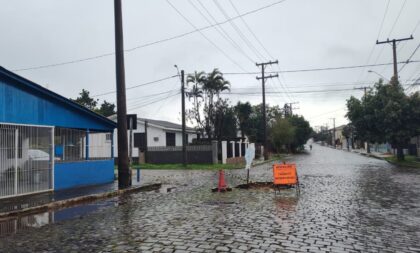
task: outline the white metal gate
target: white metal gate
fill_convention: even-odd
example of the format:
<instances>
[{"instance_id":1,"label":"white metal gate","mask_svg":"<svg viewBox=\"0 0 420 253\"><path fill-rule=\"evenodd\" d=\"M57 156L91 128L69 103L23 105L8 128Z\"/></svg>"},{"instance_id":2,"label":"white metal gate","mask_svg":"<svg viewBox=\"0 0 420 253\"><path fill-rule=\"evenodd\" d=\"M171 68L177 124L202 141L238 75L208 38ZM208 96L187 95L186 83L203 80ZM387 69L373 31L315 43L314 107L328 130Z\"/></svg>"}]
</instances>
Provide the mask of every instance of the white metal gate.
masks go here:
<instances>
[{"instance_id":1,"label":"white metal gate","mask_svg":"<svg viewBox=\"0 0 420 253\"><path fill-rule=\"evenodd\" d=\"M0 198L10 197L52 190L53 186L54 148L54 127L23 125L0 123Z\"/></svg>"}]
</instances>

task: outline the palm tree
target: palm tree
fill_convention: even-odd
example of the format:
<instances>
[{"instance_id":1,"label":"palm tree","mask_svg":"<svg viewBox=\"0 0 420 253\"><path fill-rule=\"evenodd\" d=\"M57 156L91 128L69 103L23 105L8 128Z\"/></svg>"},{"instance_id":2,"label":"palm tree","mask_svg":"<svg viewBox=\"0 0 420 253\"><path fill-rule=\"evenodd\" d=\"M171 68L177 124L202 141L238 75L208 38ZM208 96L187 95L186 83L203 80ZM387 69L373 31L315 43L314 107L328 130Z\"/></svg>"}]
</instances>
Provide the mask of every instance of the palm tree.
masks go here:
<instances>
[{"instance_id":1,"label":"palm tree","mask_svg":"<svg viewBox=\"0 0 420 253\"><path fill-rule=\"evenodd\" d=\"M218 98L220 94L220 93L226 90L230 90L230 83L226 80L224 78L222 73L216 68L212 71L212 72L208 74L203 86L203 90L204 90L209 93L210 97L210 101L212 99L215 94Z\"/></svg>"}]
</instances>

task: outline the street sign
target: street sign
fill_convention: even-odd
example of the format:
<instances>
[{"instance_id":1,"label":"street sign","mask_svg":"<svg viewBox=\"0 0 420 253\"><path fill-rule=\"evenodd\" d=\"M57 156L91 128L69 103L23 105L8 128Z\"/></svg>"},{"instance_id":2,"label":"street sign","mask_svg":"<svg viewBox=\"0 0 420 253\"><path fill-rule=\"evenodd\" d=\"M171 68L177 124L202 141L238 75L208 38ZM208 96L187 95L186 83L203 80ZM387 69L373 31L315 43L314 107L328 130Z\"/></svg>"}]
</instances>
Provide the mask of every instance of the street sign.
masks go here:
<instances>
[{"instance_id":1,"label":"street sign","mask_svg":"<svg viewBox=\"0 0 420 253\"><path fill-rule=\"evenodd\" d=\"M127 114L127 129L130 130L130 121L130 119L132 123L132 127L131 129L136 130L137 128L137 114Z\"/></svg>"},{"instance_id":2,"label":"street sign","mask_svg":"<svg viewBox=\"0 0 420 253\"><path fill-rule=\"evenodd\" d=\"M295 185L298 183L296 167L296 164L273 164L273 169L274 185Z\"/></svg>"},{"instance_id":3,"label":"street sign","mask_svg":"<svg viewBox=\"0 0 420 253\"><path fill-rule=\"evenodd\" d=\"M255 155L255 145L254 143L250 143L248 146L248 147L245 152L245 155L246 165L245 169L249 170L251 167L253 159L254 161Z\"/></svg>"}]
</instances>

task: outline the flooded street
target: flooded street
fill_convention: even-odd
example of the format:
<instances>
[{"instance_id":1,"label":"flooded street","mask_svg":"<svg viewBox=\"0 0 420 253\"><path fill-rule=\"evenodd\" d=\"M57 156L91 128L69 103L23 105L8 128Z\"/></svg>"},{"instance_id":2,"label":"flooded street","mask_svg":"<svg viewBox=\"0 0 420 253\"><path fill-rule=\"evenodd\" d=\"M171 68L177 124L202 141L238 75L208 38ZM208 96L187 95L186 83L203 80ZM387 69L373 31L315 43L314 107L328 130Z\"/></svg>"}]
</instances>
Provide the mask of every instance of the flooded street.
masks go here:
<instances>
[{"instance_id":1,"label":"flooded street","mask_svg":"<svg viewBox=\"0 0 420 253\"><path fill-rule=\"evenodd\" d=\"M420 252L420 169L396 168L384 161L316 145L310 153L293 156L289 162L296 162L301 184L301 194L298 198L293 188L276 195L270 190L235 190L223 194L211 193L211 189L217 185L217 171L142 171L141 177L144 183L162 182L164 186L160 191L134 194L89 205L40 215L29 221L10 220L10 225L1 224L0 252L224 252L400 252ZM262 165L251 170L250 177L251 181L272 181L271 165ZM244 183L246 170L226 171L226 178L230 187ZM27 224L24 229L18 229L19 225Z\"/></svg>"}]
</instances>

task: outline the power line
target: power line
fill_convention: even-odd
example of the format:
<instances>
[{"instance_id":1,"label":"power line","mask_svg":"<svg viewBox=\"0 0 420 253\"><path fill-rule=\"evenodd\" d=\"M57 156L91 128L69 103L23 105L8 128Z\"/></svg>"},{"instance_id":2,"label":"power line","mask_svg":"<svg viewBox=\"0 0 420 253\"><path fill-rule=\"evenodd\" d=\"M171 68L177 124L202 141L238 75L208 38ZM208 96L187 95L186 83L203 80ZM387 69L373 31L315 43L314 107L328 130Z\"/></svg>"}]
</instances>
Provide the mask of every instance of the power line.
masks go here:
<instances>
[{"instance_id":1,"label":"power line","mask_svg":"<svg viewBox=\"0 0 420 253\"><path fill-rule=\"evenodd\" d=\"M388 37L390 37L395 27L398 22L404 8L406 4L407 0L404 0L404 1L401 7L397 17L388 35Z\"/></svg>"},{"instance_id":2,"label":"power line","mask_svg":"<svg viewBox=\"0 0 420 253\"><path fill-rule=\"evenodd\" d=\"M137 85L131 86L126 88L126 90L128 90L144 86L161 82L167 80L171 79L178 76L179 75L173 75L175 76L171 76L167 77L152 81L145 83L144 83ZM97 97L112 94L116 92L117 91L108 91L110 92L101 93L101 94L94 95L91 97Z\"/></svg>"},{"instance_id":3,"label":"power line","mask_svg":"<svg viewBox=\"0 0 420 253\"><path fill-rule=\"evenodd\" d=\"M269 58L274 59L274 58L266 48L260 40L256 35L243 17L240 17L241 21L243 22L245 26L257 42L265 52L268 56ZM276 78L276 80L282 88L284 91L285 89L286 94L290 101L294 100L296 100L291 98L288 92L288 87L285 82L284 85L280 80L279 78ZM238 10L234 4L232 0L229 0L230 3L235 11L237 15L241 15L240 14ZM285 79L281 72L280 75L284 80L286 80ZM276 68L280 71L280 69L278 65L276 65ZM278 88L275 86L274 86L274 87Z\"/></svg>"},{"instance_id":4,"label":"power line","mask_svg":"<svg viewBox=\"0 0 420 253\"><path fill-rule=\"evenodd\" d=\"M223 50L209 38L200 30L184 15L168 0L166 0L166 2L188 23L197 31L199 32L202 37L203 37L218 50L229 60L235 65L239 68L245 71L245 69L239 64L234 60Z\"/></svg>"},{"instance_id":5,"label":"power line","mask_svg":"<svg viewBox=\"0 0 420 253\"><path fill-rule=\"evenodd\" d=\"M240 18L243 23L247 29L252 35L257 42L265 52L270 58L274 59L274 58L266 48L253 31L248 24L244 18L243 18L238 10L234 4L232 0L229 0L230 3L233 8L238 16L240 16Z\"/></svg>"},{"instance_id":6,"label":"power line","mask_svg":"<svg viewBox=\"0 0 420 253\"><path fill-rule=\"evenodd\" d=\"M256 13L269 8L273 7L282 3L287 0L281 0L261 7L244 13L238 16L233 17L228 20L226 20L210 25L202 27L197 30L194 30L169 37L159 40L143 44L124 50L126 53L129 52L135 51L135 50L147 47L166 42L181 38L193 34L197 32L206 30L216 26L225 24L232 20L233 20ZM41 69L60 66L77 63L87 61L93 60L105 57L114 55L116 53L114 52L110 53L106 53L90 57L83 58L56 63L31 67L15 69L11 71L23 71Z\"/></svg>"},{"instance_id":7,"label":"power line","mask_svg":"<svg viewBox=\"0 0 420 253\"><path fill-rule=\"evenodd\" d=\"M154 99L158 96L174 92L180 90L178 89L173 89L168 91L156 93L143 96L135 97L136 98L127 99L127 101L130 101L131 105L132 106L140 102L141 103L148 99ZM142 101L137 101L140 100Z\"/></svg>"},{"instance_id":8,"label":"power line","mask_svg":"<svg viewBox=\"0 0 420 253\"><path fill-rule=\"evenodd\" d=\"M404 1L400 9L396 19L395 20L391 29L388 35L388 39L390 37L395 27L398 22L402 12L406 4L407 0L404 0ZM375 64L380 59L378 58L382 55L384 48L384 47L382 47L378 56L376 59ZM382 70L381 72L382 72L386 69L386 65ZM377 38L377 42L378 40L380 38Z\"/></svg>"},{"instance_id":9,"label":"power line","mask_svg":"<svg viewBox=\"0 0 420 253\"><path fill-rule=\"evenodd\" d=\"M154 100L155 101L145 103L138 106L136 106L128 109L131 110L129 111L133 110L148 106L155 103L162 101L163 101L169 98L180 94L182 92L178 91L177 93L173 94L171 94L167 96L166 97L161 99L161 98Z\"/></svg>"},{"instance_id":10,"label":"power line","mask_svg":"<svg viewBox=\"0 0 420 253\"><path fill-rule=\"evenodd\" d=\"M229 22L229 23L234 29L238 34L239 36L251 50L259 59L259 60L263 60L264 58L260 53L254 46L246 36L242 32L238 26L232 21ZM226 19L230 19L230 17L227 13L219 3L218 0L213 0L216 6L224 16Z\"/></svg>"},{"instance_id":11,"label":"power line","mask_svg":"<svg viewBox=\"0 0 420 253\"><path fill-rule=\"evenodd\" d=\"M378 40L382 31L385 19L388 12L390 1L391 0L388 0L383 17L381 22L380 25L377 37L377 41ZM371 58L376 47L376 44L373 44L367 60L366 64L369 64ZM360 80L364 72L364 69L363 69L360 74L358 78ZM381 52L383 49L382 47Z\"/></svg>"},{"instance_id":12,"label":"power line","mask_svg":"<svg viewBox=\"0 0 420 253\"><path fill-rule=\"evenodd\" d=\"M215 30L227 41L236 49L246 57L249 61L254 62L254 60L240 47L224 29L223 26L219 25L220 26L215 26ZM208 24L212 25L212 23L204 14L192 1L193 0L188 0L191 5L200 13L200 15L204 17ZM201 6L203 8L213 21L217 23L217 21L213 16L201 2L202 1L198 0L198 2Z\"/></svg>"},{"instance_id":13,"label":"power line","mask_svg":"<svg viewBox=\"0 0 420 253\"><path fill-rule=\"evenodd\" d=\"M407 63L406 63L402 66L398 72L401 72L407 64L409 62L410 62L411 59L419 48L420 48L420 42L418 45L410 56L407 61Z\"/></svg>"},{"instance_id":14,"label":"power line","mask_svg":"<svg viewBox=\"0 0 420 253\"><path fill-rule=\"evenodd\" d=\"M375 67L380 66L393 65L393 63L380 63L382 64L378 64L358 65L347 66L333 67L318 68L306 69L286 70L278 71L268 71L265 73L290 73L307 72L324 71L335 70L352 69L368 67ZM259 72L225 72L224 75L252 75L259 74ZM409 63L415 63L420 62L420 60L413 60L408 62ZM404 62L397 62L400 63L406 63L406 61L402 61Z\"/></svg>"},{"instance_id":15,"label":"power line","mask_svg":"<svg viewBox=\"0 0 420 253\"><path fill-rule=\"evenodd\" d=\"M350 91L354 91L355 89L353 88L351 89L341 89L323 90L308 90L296 91L292 91L289 93L294 93L298 94L305 93L320 93L333 92ZM225 95L233 94L238 95L261 95L254 92L231 92L229 93L222 93ZM265 93L268 94L279 94L282 92L269 91Z\"/></svg>"}]
</instances>

